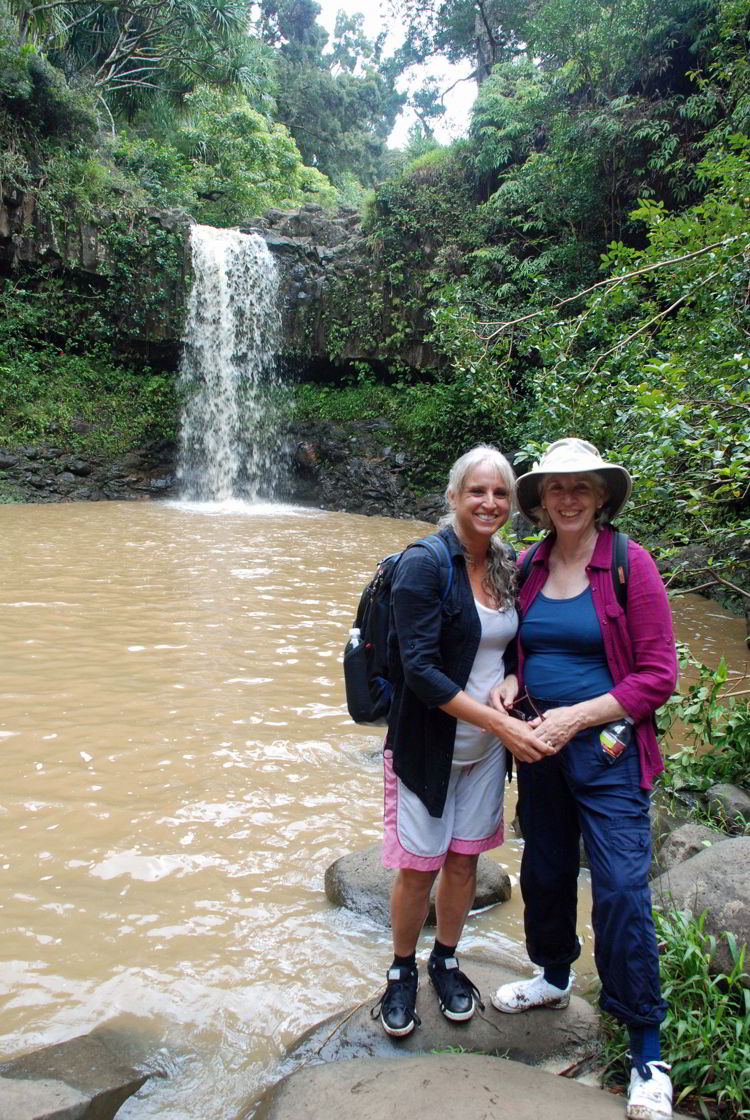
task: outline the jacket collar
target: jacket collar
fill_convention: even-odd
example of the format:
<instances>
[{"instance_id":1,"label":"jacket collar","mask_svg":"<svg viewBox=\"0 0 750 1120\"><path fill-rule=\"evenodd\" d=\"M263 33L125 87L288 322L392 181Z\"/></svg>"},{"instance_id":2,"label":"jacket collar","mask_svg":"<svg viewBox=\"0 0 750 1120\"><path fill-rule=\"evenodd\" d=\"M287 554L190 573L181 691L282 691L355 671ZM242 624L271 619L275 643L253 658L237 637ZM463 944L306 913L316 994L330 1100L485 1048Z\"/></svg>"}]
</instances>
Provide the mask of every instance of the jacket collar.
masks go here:
<instances>
[{"instance_id":1,"label":"jacket collar","mask_svg":"<svg viewBox=\"0 0 750 1120\"><path fill-rule=\"evenodd\" d=\"M465 555L461 544L454 530L451 526L447 526L439 531L439 535L444 539L448 547L452 559L459 556L465 559Z\"/></svg>"}]
</instances>

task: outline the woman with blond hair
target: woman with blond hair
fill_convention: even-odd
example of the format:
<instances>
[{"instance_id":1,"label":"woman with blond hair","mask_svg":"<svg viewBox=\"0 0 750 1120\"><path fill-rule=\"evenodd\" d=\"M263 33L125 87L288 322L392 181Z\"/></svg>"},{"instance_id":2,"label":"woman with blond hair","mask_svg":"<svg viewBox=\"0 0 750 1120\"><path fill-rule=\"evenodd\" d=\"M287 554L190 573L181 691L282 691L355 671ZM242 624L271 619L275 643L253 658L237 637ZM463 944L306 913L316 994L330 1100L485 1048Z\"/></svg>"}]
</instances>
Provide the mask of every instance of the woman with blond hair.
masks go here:
<instances>
[{"instance_id":1,"label":"woman with blond hair","mask_svg":"<svg viewBox=\"0 0 750 1120\"><path fill-rule=\"evenodd\" d=\"M487 704L492 687L509 701L518 692L514 676L504 676L503 653L513 647L517 626L514 554L496 534L510 516L514 491L514 476L506 459L494 448L480 445L453 463L446 491L448 512L436 537L445 556L442 564L434 548L409 547L400 558L392 583L389 672L393 690L385 748L385 866L397 869L390 901L394 955L384 995L375 1009L387 1034L407 1036L420 1021L415 1008L418 983L416 946L428 912L431 886L439 874L436 898L437 934L427 968L444 1016L453 1021L469 1020L480 997L476 987L461 970L455 953L475 892L478 854L502 843L505 750L530 763L551 752L535 730ZM450 580L442 574L449 564Z\"/></svg>"}]
</instances>

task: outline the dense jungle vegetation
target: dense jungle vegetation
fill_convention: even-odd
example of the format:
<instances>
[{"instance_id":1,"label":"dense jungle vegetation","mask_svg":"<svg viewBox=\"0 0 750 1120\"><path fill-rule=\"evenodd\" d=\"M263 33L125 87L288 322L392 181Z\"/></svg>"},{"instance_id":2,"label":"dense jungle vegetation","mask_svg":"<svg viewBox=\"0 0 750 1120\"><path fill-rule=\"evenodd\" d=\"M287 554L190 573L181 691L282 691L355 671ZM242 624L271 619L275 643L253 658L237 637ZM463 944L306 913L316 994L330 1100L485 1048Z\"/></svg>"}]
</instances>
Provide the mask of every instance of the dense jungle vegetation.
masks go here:
<instances>
[{"instance_id":1,"label":"dense jungle vegetation","mask_svg":"<svg viewBox=\"0 0 750 1120\"><path fill-rule=\"evenodd\" d=\"M340 15L330 42L313 0L38 0L0 0L0 182L3 198L32 197L56 245L83 221L95 222L109 262L107 284L95 288L56 270L19 271L3 280L0 352L3 442L75 437L71 417L108 415L87 438L113 447L171 434L176 412L174 373L160 366L158 351L133 362L117 344L125 325L158 323L173 307L184 265L180 237L153 220L152 208L184 210L210 225L237 225L272 205L357 205L362 209L374 267L370 289L346 300L329 339L334 362L351 332L372 338L384 379L363 363L338 386L297 386L296 415L336 418L388 417L396 440L409 450L413 485L427 489L441 480L446 458L480 437L534 457L545 440L575 431L633 470L637 498L626 526L667 551L705 540L705 578L739 579L732 566L748 530L750 382L748 378L750 145L749 11L745 0L430 0L390 0L405 32L399 49L384 56L384 37L368 40L361 17ZM429 78L407 96L418 120L405 151L388 150L385 142L406 99L398 80L432 58L472 59L479 91L467 137L443 147L431 131L442 111L440 92ZM440 356L439 372L417 375L398 359L405 341L426 336Z\"/></svg>"}]
</instances>

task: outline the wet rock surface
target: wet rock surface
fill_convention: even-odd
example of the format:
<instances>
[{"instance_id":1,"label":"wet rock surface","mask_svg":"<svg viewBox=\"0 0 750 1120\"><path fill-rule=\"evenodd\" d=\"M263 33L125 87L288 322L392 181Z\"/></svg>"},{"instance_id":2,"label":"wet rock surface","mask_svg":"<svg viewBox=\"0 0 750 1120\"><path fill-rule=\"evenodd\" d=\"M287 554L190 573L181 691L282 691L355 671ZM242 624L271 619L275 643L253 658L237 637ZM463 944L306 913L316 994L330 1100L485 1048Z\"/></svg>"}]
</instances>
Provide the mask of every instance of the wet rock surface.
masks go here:
<instances>
[{"instance_id":1,"label":"wet rock surface","mask_svg":"<svg viewBox=\"0 0 750 1120\"><path fill-rule=\"evenodd\" d=\"M145 1083L149 1075L138 1068L146 1058L130 1038L113 1029L100 1028L90 1034L39 1049L0 1064L0 1117L5 1120L108 1120L115 1116L121 1105Z\"/></svg>"},{"instance_id":2,"label":"wet rock surface","mask_svg":"<svg viewBox=\"0 0 750 1120\"><path fill-rule=\"evenodd\" d=\"M411 1120L432 1120L436 1117L467 1117L473 1120L538 1120L542 1116L561 1120L623 1120L625 1098L549 1073L533 1070L517 1062L471 1054L438 1054L408 1057L399 1063L396 1077L388 1059L356 1059L348 1062L307 1067L273 1088L255 1113L256 1120L298 1120L299 1116L315 1120L381 1120L407 1114Z\"/></svg>"},{"instance_id":3,"label":"wet rock surface","mask_svg":"<svg viewBox=\"0 0 750 1120\"><path fill-rule=\"evenodd\" d=\"M379 1020L370 1013L379 1000L380 992L352 1010L333 1016L304 1035L286 1054L292 1064L310 1060L329 1062L362 1057L400 1057L405 1054L461 1047L466 1051L507 1056L523 1063L561 1070L580 1059L593 1048L598 1032L598 1012L585 1000L575 995L565 1010L536 1010L519 1015L509 1015L496 1011L489 1001L490 992L522 975L523 970L459 952L459 965L480 990L485 1010L477 1010L470 1021L463 1023L450 1022L440 1012L436 995L427 977L426 962L420 962L420 987L417 997L417 1010L422 1024L405 1038L395 1039L385 1035Z\"/></svg>"},{"instance_id":4,"label":"wet rock surface","mask_svg":"<svg viewBox=\"0 0 750 1120\"><path fill-rule=\"evenodd\" d=\"M406 481L407 456L393 446L391 431L382 421L362 421L347 427L324 423L286 428L282 435L283 454L291 466L276 495L280 501L336 511L428 521L433 524L444 511L443 493L415 494ZM34 445L0 446L0 499L28 502L98 501L105 500L154 500L178 497L177 443L161 441L114 458L86 454L47 442Z\"/></svg>"},{"instance_id":5,"label":"wet rock surface","mask_svg":"<svg viewBox=\"0 0 750 1120\"><path fill-rule=\"evenodd\" d=\"M172 495L176 487L174 444L162 442L140 450L134 450L113 460L102 456L89 456L49 443L0 449L0 493L7 499L30 502L96 501L105 500L145 500Z\"/></svg>"},{"instance_id":6,"label":"wet rock surface","mask_svg":"<svg viewBox=\"0 0 750 1120\"><path fill-rule=\"evenodd\" d=\"M396 872L382 866L382 843L378 843L339 858L326 869L324 882L326 895L333 904L342 906L386 925L390 925L389 902L391 885ZM512 893L509 876L488 856L481 854L478 863L477 889L472 909L476 910L507 901ZM430 895L430 909L426 924L435 926L435 885Z\"/></svg>"}]
</instances>

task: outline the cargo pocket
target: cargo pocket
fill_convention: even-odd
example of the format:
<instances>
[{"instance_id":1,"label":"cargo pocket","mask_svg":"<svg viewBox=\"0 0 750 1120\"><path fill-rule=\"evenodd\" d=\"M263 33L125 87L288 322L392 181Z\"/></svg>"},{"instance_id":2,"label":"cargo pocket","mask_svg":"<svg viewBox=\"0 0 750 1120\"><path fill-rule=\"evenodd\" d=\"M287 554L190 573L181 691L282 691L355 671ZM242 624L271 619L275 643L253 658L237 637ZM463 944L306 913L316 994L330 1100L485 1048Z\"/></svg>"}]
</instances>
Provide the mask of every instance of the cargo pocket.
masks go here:
<instances>
[{"instance_id":1,"label":"cargo pocket","mask_svg":"<svg viewBox=\"0 0 750 1120\"><path fill-rule=\"evenodd\" d=\"M621 890L637 890L647 885L649 868L651 859L651 840L650 823L639 818L624 817L610 822L607 832L611 856L612 876Z\"/></svg>"}]
</instances>

